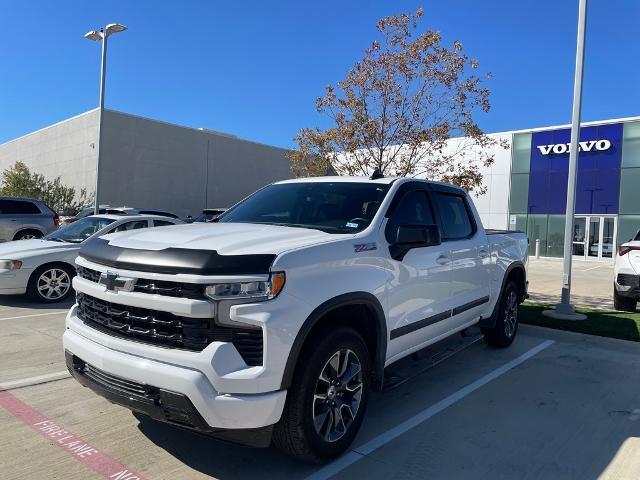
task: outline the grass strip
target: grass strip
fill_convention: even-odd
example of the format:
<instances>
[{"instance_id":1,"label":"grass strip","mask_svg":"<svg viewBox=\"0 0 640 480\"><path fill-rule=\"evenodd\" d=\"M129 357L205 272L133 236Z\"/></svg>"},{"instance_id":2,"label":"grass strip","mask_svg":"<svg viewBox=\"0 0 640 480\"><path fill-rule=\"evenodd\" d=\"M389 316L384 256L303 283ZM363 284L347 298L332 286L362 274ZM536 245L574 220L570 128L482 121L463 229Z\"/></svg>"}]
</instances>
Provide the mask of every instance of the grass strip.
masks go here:
<instances>
[{"instance_id":1,"label":"grass strip","mask_svg":"<svg viewBox=\"0 0 640 480\"><path fill-rule=\"evenodd\" d=\"M621 312L579 307L575 310L586 315L588 319L581 321L556 320L542 315L543 310L554 309L554 305L527 301L520 306L519 319L520 323L599 336L640 342L640 313Z\"/></svg>"}]
</instances>

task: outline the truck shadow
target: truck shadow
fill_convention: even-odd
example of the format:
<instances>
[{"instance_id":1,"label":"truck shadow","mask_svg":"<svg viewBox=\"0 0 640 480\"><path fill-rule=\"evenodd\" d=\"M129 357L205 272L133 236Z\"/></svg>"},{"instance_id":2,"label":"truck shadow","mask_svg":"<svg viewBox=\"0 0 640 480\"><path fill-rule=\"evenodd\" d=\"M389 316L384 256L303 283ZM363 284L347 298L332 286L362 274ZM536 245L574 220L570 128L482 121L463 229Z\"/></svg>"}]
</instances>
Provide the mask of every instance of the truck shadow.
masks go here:
<instances>
[{"instance_id":1,"label":"truck shadow","mask_svg":"<svg viewBox=\"0 0 640 480\"><path fill-rule=\"evenodd\" d=\"M43 303L35 301L25 295L14 295L0 296L0 306L12 307L21 309L50 310L54 310L69 309L75 302L75 297L73 294L63 301L54 303Z\"/></svg>"},{"instance_id":2,"label":"truck shadow","mask_svg":"<svg viewBox=\"0 0 640 480\"><path fill-rule=\"evenodd\" d=\"M193 469L210 476L222 479L250 479L257 478L282 479L304 478L315 471L319 467L298 462L283 454L274 448L262 449L244 447L223 442L202 434L160 422L139 414L134 413L135 418L139 421L138 428L147 438L178 460Z\"/></svg>"}]
</instances>

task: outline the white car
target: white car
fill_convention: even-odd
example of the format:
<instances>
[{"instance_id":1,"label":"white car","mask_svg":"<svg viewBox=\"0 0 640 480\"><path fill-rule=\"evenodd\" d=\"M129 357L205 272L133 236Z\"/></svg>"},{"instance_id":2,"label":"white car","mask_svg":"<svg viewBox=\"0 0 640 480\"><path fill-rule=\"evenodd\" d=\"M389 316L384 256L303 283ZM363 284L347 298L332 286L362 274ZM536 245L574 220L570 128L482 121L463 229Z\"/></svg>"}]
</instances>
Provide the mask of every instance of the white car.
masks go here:
<instances>
[{"instance_id":1,"label":"white car","mask_svg":"<svg viewBox=\"0 0 640 480\"><path fill-rule=\"evenodd\" d=\"M619 247L615 260L614 269L614 309L622 311L635 312L638 300L640 299L640 230L633 239Z\"/></svg>"},{"instance_id":2,"label":"white car","mask_svg":"<svg viewBox=\"0 0 640 480\"><path fill-rule=\"evenodd\" d=\"M0 244L0 295L26 294L38 301L49 303L63 300L72 292L71 281L75 274L74 261L83 242L89 239L111 233L151 227L181 224L180 220L165 217L146 215L131 216L107 215L99 215L84 218L61 228L40 239L14 241Z\"/></svg>"}]
</instances>

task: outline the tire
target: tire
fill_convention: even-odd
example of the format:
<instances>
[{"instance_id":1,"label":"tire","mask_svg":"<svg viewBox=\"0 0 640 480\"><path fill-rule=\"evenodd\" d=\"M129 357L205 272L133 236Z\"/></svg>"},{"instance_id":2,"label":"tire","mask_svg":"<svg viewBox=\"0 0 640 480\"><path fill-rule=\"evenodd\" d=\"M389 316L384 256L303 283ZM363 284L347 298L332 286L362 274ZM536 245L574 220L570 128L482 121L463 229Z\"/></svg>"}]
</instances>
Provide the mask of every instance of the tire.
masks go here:
<instances>
[{"instance_id":1,"label":"tire","mask_svg":"<svg viewBox=\"0 0 640 480\"><path fill-rule=\"evenodd\" d=\"M65 300L73 291L71 282L75 273L72 267L60 263L44 265L35 270L30 276L27 289L27 295L34 300L43 303L53 303Z\"/></svg>"},{"instance_id":2,"label":"tire","mask_svg":"<svg viewBox=\"0 0 640 480\"><path fill-rule=\"evenodd\" d=\"M508 281L503 290L500 297L500 303L498 308L496 321L494 327L490 328L482 326L481 331L487 344L494 347L507 347L512 343L516 335L518 327L518 318L520 291L515 282Z\"/></svg>"},{"instance_id":3,"label":"tire","mask_svg":"<svg viewBox=\"0 0 640 480\"><path fill-rule=\"evenodd\" d=\"M43 237L43 233L37 230L24 230L19 232L14 236L14 240L39 239Z\"/></svg>"},{"instance_id":4,"label":"tire","mask_svg":"<svg viewBox=\"0 0 640 480\"><path fill-rule=\"evenodd\" d=\"M637 303L636 299L626 297L619 295L614 287L613 297L614 301L614 309L619 311L632 312L636 312Z\"/></svg>"},{"instance_id":5,"label":"tire","mask_svg":"<svg viewBox=\"0 0 640 480\"><path fill-rule=\"evenodd\" d=\"M361 336L354 329L343 327L322 336L316 336L300 356L292 384L288 391L287 399L281 419L275 427L272 441L276 447L289 455L306 462L321 463L336 457L343 453L351 444L361 426L368 401L371 382L371 368L369 352ZM339 412L343 423L331 422L337 417L335 412ZM338 373L342 370L342 375L336 375L336 366ZM345 358L348 363L343 369Z\"/></svg>"}]
</instances>

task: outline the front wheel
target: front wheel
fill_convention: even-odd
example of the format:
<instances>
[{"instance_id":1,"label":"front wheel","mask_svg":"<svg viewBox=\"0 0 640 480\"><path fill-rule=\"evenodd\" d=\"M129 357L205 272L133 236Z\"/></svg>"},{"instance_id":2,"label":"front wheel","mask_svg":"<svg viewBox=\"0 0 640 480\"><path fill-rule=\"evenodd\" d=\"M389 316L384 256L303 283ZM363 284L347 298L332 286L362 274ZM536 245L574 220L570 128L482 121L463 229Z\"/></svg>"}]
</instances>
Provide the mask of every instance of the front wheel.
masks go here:
<instances>
[{"instance_id":1,"label":"front wheel","mask_svg":"<svg viewBox=\"0 0 640 480\"><path fill-rule=\"evenodd\" d=\"M35 300L45 303L52 303L61 301L67 298L72 291L72 279L74 275L73 268L57 264L49 264L41 267L35 270L30 277L27 289L27 294Z\"/></svg>"},{"instance_id":2,"label":"front wheel","mask_svg":"<svg viewBox=\"0 0 640 480\"><path fill-rule=\"evenodd\" d=\"M329 460L341 454L349 447L360 428L367 404L370 387L371 369L368 349L361 336L355 331L349 328L340 328L323 337L314 348L305 349L299 359L299 365L288 393L287 401L280 421L274 429L273 443L278 448L288 454L302 460L317 463Z\"/></svg>"},{"instance_id":3,"label":"front wheel","mask_svg":"<svg viewBox=\"0 0 640 480\"><path fill-rule=\"evenodd\" d=\"M505 347L510 345L514 340L518 327L519 299L520 292L515 282L509 281L505 286L500 298L495 325L491 328L486 327L482 327L481 331L484 336L485 341L488 345L498 347Z\"/></svg>"}]
</instances>

